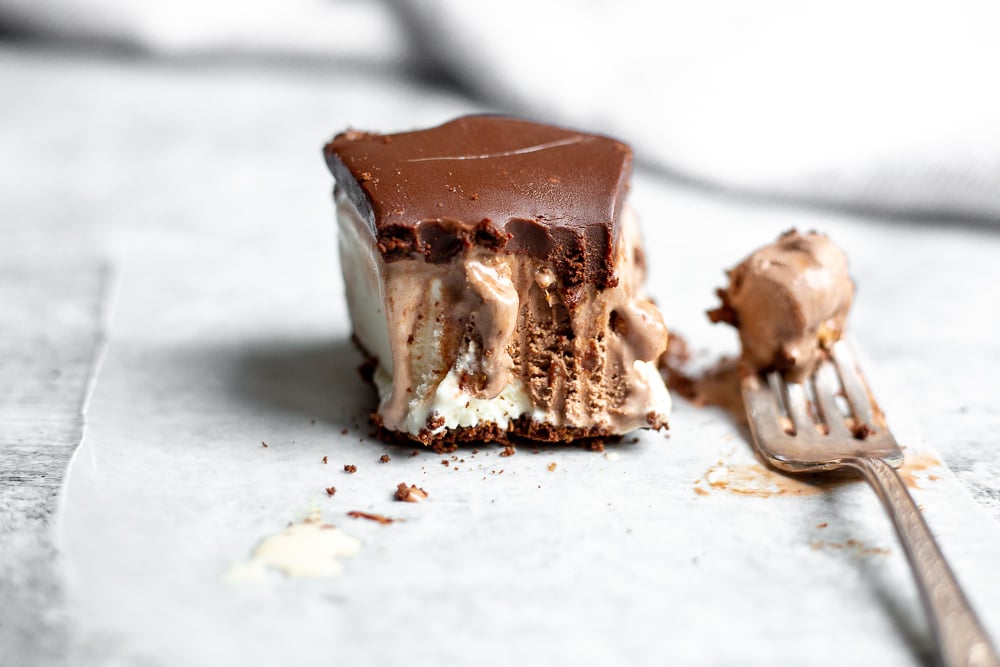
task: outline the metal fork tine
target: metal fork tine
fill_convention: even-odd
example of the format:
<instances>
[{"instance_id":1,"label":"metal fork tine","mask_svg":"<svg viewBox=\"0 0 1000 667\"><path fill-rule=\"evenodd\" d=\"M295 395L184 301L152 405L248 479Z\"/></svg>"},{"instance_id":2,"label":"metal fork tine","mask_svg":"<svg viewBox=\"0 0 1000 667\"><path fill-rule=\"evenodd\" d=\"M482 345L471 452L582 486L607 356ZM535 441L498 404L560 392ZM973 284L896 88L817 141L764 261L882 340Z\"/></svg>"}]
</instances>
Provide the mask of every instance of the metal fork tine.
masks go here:
<instances>
[{"instance_id":1,"label":"metal fork tine","mask_svg":"<svg viewBox=\"0 0 1000 667\"><path fill-rule=\"evenodd\" d=\"M837 342L832 349L832 355L835 362L846 397L855 418L860 423L873 424L874 418L869 393L862 379L850 347L845 342Z\"/></svg>"},{"instance_id":2,"label":"metal fork tine","mask_svg":"<svg viewBox=\"0 0 1000 667\"><path fill-rule=\"evenodd\" d=\"M830 432L825 438L818 435L809 412L806 387L800 383L785 383L773 372L766 381L757 374L742 379L742 393L755 449L772 467L789 472L813 472L850 468L860 471L877 492L893 521L922 593L922 598L937 634L942 663L951 667L1000 667L1000 660L986 633L969 604L902 480L892 467L901 464L902 453L888 429L873 423L873 414L880 414L846 343L838 342L832 348L833 364L825 362L811 374L815 399ZM860 429L859 434L850 434L837 402L837 374L855 419L877 430ZM787 435L781 424L780 396L796 429L796 436Z\"/></svg>"},{"instance_id":3,"label":"metal fork tine","mask_svg":"<svg viewBox=\"0 0 1000 667\"><path fill-rule=\"evenodd\" d=\"M815 423L808 410L808 397L804 385L800 383L786 382L783 387L786 408L795 428L797 436L801 437L816 436Z\"/></svg>"},{"instance_id":4,"label":"metal fork tine","mask_svg":"<svg viewBox=\"0 0 1000 667\"><path fill-rule=\"evenodd\" d=\"M829 435L833 437L848 437L850 434L841 411L836 402L836 395L840 387L837 381L835 368L828 362L824 362L817 370L813 378L814 392L822 418L829 430Z\"/></svg>"},{"instance_id":5,"label":"metal fork tine","mask_svg":"<svg viewBox=\"0 0 1000 667\"><path fill-rule=\"evenodd\" d=\"M771 391L769 386L761 383L760 377L755 376L743 379L743 396L750 424L756 439L760 442L774 442L778 438L784 438L788 437L782 428L780 422L780 414L775 394Z\"/></svg>"}]
</instances>

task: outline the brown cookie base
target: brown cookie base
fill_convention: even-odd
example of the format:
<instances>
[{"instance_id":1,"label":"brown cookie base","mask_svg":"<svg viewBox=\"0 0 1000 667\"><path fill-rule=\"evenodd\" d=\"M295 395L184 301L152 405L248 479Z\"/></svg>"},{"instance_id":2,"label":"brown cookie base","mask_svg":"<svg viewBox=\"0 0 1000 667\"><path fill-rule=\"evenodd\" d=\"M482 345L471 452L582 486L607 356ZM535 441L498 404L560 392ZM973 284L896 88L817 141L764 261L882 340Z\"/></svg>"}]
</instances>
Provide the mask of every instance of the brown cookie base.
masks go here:
<instances>
[{"instance_id":1,"label":"brown cookie base","mask_svg":"<svg viewBox=\"0 0 1000 667\"><path fill-rule=\"evenodd\" d=\"M602 449L604 444L618 442L623 437L598 428L585 429L553 426L536 422L525 416L511 422L508 430L501 429L495 422L482 423L475 426L449 429L435 435L426 429L417 434L391 430L384 427L378 414L373 412L370 418L376 428L375 435L381 440L390 444L405 445L419 443L438 453L450 453L465 445L500 444L508 445L529 444L538 445L569 444L595 449Z\"/></svg>"}]
</instances>

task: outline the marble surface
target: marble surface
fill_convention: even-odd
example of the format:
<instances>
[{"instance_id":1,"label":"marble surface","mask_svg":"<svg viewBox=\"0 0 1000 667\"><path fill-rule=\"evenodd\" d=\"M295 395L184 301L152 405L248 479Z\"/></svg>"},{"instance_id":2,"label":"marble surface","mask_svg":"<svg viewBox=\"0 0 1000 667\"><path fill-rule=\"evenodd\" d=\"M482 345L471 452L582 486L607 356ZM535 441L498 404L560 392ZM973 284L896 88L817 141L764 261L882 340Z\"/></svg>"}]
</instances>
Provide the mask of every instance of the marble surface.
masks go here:
<instances>
[{"instance_id":1,"label":"marble surface","mask_svg":"<svg viewBox=\"0 0 1000 667\"><path fill-rule=\"evenodd\" d=\"M363 397L330 407L322 398L324 372L352 366L352 352L330 344L325 335L346 332L338 286L327 282L331 266L316 268L316 257L334 254L328 178L318 152L324 139L346 125L387 129L426 125L478 107L462 97L385 72L289 71L222 63L204 66L119 61L10 49L0 50L0 80L17 94L3 106L0 200L3 204L4 323L18 334L5 337L0 353L4 385L0 447L0 563L0 642L17 665L95 662L126 664L137 655L126 639L82 633L73 607L65 602L65 557L99 575L83 588L90 596L121 587L129 578L80 555L98 543L73 516L104 517L127 497L112 489L103 503L86 504L87 493L63 505L60 522L52 520L69 456L83 433L81 410L103 336L123 342L104 371L128 378L129 365L157 359L142 327L158 321L157 335L175 344L192 335L212 345L186 350L185 363L242 370L243 375L213 379L233 389L225 408L272 416L270 439L280 441L312 420L353 428ZM847 250L860 291L851 326L892 397L986 515L987 532L1000 517L999 401L994 379L1000 372L999 318L991 286L1000 283L1000 237L994 229L937 221L878 220L755 204L722 194L691 190L639 173L633 192L657 257L650 283L670 322L697 346L716 353L732 348L731 335L700 320L722 271L749 249L791 225L829 231ZM196 316L179 307L165 322L161 311L102 320L102 310L117 294L130 309L165 298L158 290L184 283L183 274L218 276L217 257L238 257L226 288ZM242 270L246 285L281 284L282 304L318 303L315 319L305 323L265 321L249 346L231 349L224 342L238 312L253 313L261 293L239 289ZM865 617L900 639L889 663L927 660L918 617L873 604ZM267 521L299 519L316 487L270 502L271 511L250 521L259 538ZM108 418L129 413L102 410L100 428L119 437L147 426ZM285 485L295 481L294 451L280 447L274 453ZM300 278L310 282L309 298L277 270L295 266L301 256ZM722 430L710 414L681 408L682 419ZM608 468L607 459L585 460L573 451L563 467ZM182 461L195 486L200 474L195 453ZM731 652L700 655L701 664L726 664ZM615 580L621 594L636 583L632 573ZM284 399L261 404L260 397L276 386ZM454 650L427 654L459 661L463 641ZM178 568L198 553L184 548L175 558ZM340 592L325 588L324 599L337 608ZM875 567L859 579L884 585ZM638 513L644 497L632 495L626 507ZM656 526L643 517L639 532L648 537ZM116 384L107 390L126 403L129 396ZM184 327L208 321L212 333ZM591 639L597 657L610 645ZM717 536L704 543L724 553ZM82 591L69 572L72 597ZM649 575L669 589L670 578ZM379 641L368 627L365 641ZM324 440L313 435L316 454ZM101 397L101 373L93 384Z\"/></svg>"}]
</instances>

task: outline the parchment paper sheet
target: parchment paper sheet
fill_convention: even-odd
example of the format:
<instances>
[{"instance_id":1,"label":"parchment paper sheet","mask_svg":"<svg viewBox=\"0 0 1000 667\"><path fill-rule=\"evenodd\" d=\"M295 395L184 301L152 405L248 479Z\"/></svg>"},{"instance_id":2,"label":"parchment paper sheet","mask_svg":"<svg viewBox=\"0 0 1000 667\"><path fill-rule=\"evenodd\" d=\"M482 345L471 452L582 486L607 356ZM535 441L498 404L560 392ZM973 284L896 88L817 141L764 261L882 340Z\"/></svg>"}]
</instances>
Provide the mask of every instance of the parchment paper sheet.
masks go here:
<instances>
[{"instance_id":1,"label":"parchment paper sheet","mask_svg":"<svg viewBox=\"0 0 1000 667\"><path fill-rule=\"evenodd\" d=\"M271 217L122 238L116 250L117 284L103 364L86 411L85 439L70 468L58 534L71 580L77 656L99 664L181 665L602 664L765 665L919 665L930 649L928 632L900 547L872 490L858 482L804 495L770 493L786 482L763 473L751 475L755 496L712 486L705 477L712 468L758 470L743 432L721 411L692 408L677 397L670 435L643 432L602 454L574 448L519 449L509 458L489 446L445 456L382 444L369 438L365 417L374 397L357 375L335 249L333 209L317 197L318 216ZM953 253L955 264L996 251L978 235L886 225L716 201L639 177L633 189L651 257L650 287L671 326L708 356L734 350L733 333L703 321L724 269L789 226L826 231L846 249L861 290L853 327L874 389L910 457L934 453L898 400L904 376L893 372L893 339L917 333L894 330L894 320L950 295L906 290L898 276L920 272L928 242ZM915 495L988 627L1000 637L1000 540L994 523L942 467L918 475ZM229 583L224 577L263 538L304 517L315 505L327 520L365 543L336 579L291 579L273 571L260 581ZM431 495L420 505L392 501L398 482L417 483ZM350 509L375 512L406 520L385 526L345 516ZM327 188L318 159L312 166L318 189ZM918 286L938 283L918 275Z\"/></svg>"}]
</instances>

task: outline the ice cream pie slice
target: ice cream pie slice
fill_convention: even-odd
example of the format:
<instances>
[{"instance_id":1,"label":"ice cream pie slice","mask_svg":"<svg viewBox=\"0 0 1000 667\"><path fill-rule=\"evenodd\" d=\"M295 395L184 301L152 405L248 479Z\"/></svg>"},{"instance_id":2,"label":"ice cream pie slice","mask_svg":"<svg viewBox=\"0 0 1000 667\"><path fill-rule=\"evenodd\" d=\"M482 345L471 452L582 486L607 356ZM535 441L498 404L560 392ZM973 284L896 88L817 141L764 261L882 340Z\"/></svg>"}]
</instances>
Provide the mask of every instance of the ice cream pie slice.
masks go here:
<instances>
[{"instance_id":1,"label":"ice cream pie slice","mask_svg":"<svg viewBox=\"0 0 1000 667\"><path fill-rule=\"evenodd\" d=\"M659 312L643 293L644 255L635 217L625 202L632 165L631 148L610 138L508 117L482 115L461 118L431 129L394 134L349 131L339 134L324 148L325 159L334 176L341 261L355 342L370 359L379 400L374 418L386 440L415 440L445 451L462 442L503 442L520 439L556 442L621 435L638 428L665 429L671 402L656 365L668 335Z\"/></svg>"}]
</instances>

